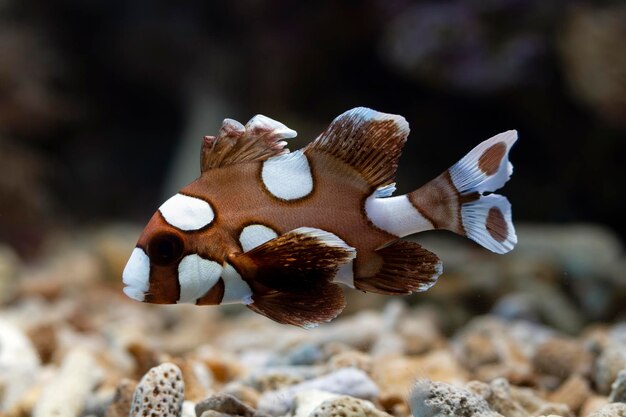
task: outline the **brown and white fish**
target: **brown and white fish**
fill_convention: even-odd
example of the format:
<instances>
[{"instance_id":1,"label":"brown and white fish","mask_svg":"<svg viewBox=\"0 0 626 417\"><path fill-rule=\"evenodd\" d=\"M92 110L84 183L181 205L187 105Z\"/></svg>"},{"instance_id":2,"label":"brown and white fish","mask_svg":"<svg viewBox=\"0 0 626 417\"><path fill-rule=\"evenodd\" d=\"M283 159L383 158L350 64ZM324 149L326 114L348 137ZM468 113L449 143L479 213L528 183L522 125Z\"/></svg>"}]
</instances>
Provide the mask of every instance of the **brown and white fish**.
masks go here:
<instances>
[{"instance_id":1,"label":"brown and white fish","mask_svg":"<svg viewBox=\"0 0 626 417\"><path fill-rule=\"evenodd\" d=\"M265 116L255 116L245 126L233 120L225 119L217 136L207 136L201 145L201 176L161 205L142 233L123 273L124 293L135 300L159 304L189 303L208 305L239 303L278 322L308 327L333 319L346 306L341 284L367 292L386 294L408 294L429 289L443 271L438 257L416 243L400 240L404 236L432 229L445 229L470 238L495 253L507 253L517 242L508 199L492 192L503 186L513 171L507 155L518 136L514 130L499 134L481 143L449 169L417 190L404 195L392 196L397 163L410 130L404 117L357 107L337 117L317 139L303 149L290 153L283 139L296 137L296 132Z\"/></svg>"}]
</instances>

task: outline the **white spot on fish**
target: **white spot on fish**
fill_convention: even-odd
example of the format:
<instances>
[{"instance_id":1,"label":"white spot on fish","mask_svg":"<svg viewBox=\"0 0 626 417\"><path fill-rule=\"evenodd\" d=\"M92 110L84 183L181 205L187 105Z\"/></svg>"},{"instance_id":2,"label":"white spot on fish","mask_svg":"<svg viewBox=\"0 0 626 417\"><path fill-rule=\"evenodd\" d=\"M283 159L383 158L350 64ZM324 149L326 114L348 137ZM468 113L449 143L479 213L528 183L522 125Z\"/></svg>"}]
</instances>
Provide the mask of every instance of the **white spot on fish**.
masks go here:
<instances>
[{"instance_id":1,"label":"white spot on fish","mask_svg":"<svg viewBox=\"0 0 626 417\"><path fill-rule=\"evenodd\" d=\"M188 196L180 194L176 194L160 206L159 210L168 224L181 230L186 231L197 230L206 226L212 222L215 216L211 206L205 201L198 198Z\"/></svg>"},{"instance_id":2,"label":"white spot on fish","mask_svg":"<svg viewBox=\"0 0 626 417\"><path fill-rule=\"evenodd\" d=\"M253 303L252 296L252 291L246 282L242 278L241 276L232 265L225 263L223 270L222 276L225 286L223 298L220 304L231 304L242 303L246 305Z\"/></svg>"},{"instance_id":3,"label":"white spot on fish","mask_svg":"<svg viewBox=\"0 0 626 417\"><path fill-rule=\"evenodd\" d=\"M301 198L307 196L313 189L313 179L308 161L302 150L295 152L270 158L264 162L262 170L262 180L268 191L278 198L285 200L292 200Z\"/></svg>"},{"instance_id":4,"label":"white spot on fish","mask_svg":"<svg viewBox=\"0 0 626 417\"><path fill-rule=\"evenodd\" d=\"M178 278L180 286L180 295L178 303L193 303L207 293L218 281L222 272L222 267L219 263L205 259L196 254L186 255L180 262L178 269Z\"/></svg>"},{"instance_id":5,"label":"white spot on fish","mask_svg":"<svg viewBox=\"0 0 626 417\"><path fill-rule=\"evenodd\" d=\"M255 224L244 227L240 234L239 239L243 251L246 252L268 241L277 237L278 236L276 232L267 226L259 224Z\"/></svg>"},{"instance_id":6,"label":"white spot on fish","mask_svg":"<svg viewBox=\"0 0 626 417\"><path fill-rule=\"evenodd\" d=\"M365 207L366 213L370 221L377 227L387 232L400 237L427 230L431 230L433 226L411 203L406 195L394 197L380 198L376 198L376 192L366 200Z\"/></svg>"},{"instance_id":7,"label":"white spot on fish","mask_svg":"<svg viewBox=\"0 0 626 417\"><path fill-rule=\"evenodd\" d=\"M138 301L144 301L145 297L144 295L149 287L150 263L149 257L146 254L141 248L135 248L132 253L125 267L122 275L123 279L123 283L127 286L123 290L127 296Z\"/></svg>"}]
</instances>

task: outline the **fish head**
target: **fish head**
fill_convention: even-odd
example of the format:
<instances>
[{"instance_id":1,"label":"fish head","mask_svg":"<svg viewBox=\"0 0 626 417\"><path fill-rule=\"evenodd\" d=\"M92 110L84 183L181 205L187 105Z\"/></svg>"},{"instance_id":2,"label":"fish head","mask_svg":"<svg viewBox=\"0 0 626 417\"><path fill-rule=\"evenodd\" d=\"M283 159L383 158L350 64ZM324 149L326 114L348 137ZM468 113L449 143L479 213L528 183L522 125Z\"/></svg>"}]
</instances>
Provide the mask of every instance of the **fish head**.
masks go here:
<instances>
[{"instance_id":1,"label":"fish head","mask_svg":"<svg viewBox=\"0 0 626 417\"><path fill-rule=\"evenodd\" d=\"M201 198L178 193L166 201L154 214L143 231L131 255L123 272L124 293L134 300L158 304L193 303L204 297L204 301L210 301L210 292L221 277L223 256L216 252L220 245L215 242L215 231L211 229L214 213L210 203Z\"/></svg>"}]
</instances>

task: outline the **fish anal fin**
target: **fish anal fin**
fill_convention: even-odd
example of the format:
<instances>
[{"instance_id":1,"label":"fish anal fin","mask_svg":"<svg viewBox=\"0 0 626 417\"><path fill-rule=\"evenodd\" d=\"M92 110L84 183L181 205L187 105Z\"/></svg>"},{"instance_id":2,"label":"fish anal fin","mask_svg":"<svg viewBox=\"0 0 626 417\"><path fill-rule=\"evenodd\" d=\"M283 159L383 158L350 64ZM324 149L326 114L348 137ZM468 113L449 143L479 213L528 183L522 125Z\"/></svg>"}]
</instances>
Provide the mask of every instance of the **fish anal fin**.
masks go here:
<instances>
[{"instance_id":1,"label":"fish anal fin","mask_svg":"<svg viewBox=\"0 0 626 417\"><path fill-rule=\"evenodd\" d=\"M329 321L341 312L346 304L341 287L331 282L340 266L351 261L356 255L356 251L334 234L318 229L304 227L290 231L244 253L229 256L228 261L233 264L252 289L252 303L249 308L278 322L296 325L302 327L311 327L321 322Z\"/></svg>"},{"instance_id":2,"label":"fish anal fin","mask_svg":"<svg viewBox=\"0 0 626 417\"><path fill-rule=\"evenodd\" d=\"M217 136L206 136L203 141L201 152L201 171L204 172L210 169L246 162L263 161L271 157L290 152L285 147L286 143L283 139L294 138L298 134L283 124L263 115L256 115L245 126L235 120L229 119L224 120Z\"/></svg>"},{"instance_id":3,"label":"fish anal fin","mask_svg":"<svg viewBox=\"0 0 626 417\"><path fill-rule=\"evenodd\" d=\"M307 146L306 152L310 154L321 152L332 155L355 169L374 188L385 187L394 182L398 161L403 147L409 133L408 123L402 116L382 113L366 108L360 107L348 111L335 118L328 128L313 142Z\"/></svg>"},{"instance_id":4,"label":"fish anal fin","mask_svg":"<svg viewBox=\"0 0 626 417\"><path fill-rule=\"evenodd\" d=\"M375 252L384 260L378 273L369 277L357 277L354 282L357 289L370 292L393 295L404 295L427 290L433 285L442 272L442 265L438 256L414 242L400 240Z\"/></svg>"}]
</instances>

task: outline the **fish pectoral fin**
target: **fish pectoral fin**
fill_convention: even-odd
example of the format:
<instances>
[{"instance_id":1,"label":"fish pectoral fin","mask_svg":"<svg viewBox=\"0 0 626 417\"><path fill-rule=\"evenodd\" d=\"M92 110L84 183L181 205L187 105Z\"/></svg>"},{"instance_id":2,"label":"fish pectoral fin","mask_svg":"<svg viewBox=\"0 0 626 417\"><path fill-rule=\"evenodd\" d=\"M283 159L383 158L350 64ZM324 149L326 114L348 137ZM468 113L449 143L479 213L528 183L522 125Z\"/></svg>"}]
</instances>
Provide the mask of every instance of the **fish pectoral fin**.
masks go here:
<instances>
[{"instance_id":1,"label":"fish pectoral fin","mask_svg":"<svg viewBox=\"0 0 626 417\"><path fill-rule=\"evenodd\" d=\"M272 239L259 246L244 253L230 256L228 260L238 269L252 290L252 303L248 305L249 308L280 323L291 324L302 327L313 327L322 322L329 321L338 315L346 305L341 287L331 282L340 266L351 261L356 255L356 251L334 234L319 229L309 228L299 228Z\"/></svg>"},{"instance_id":2,"label":"fish pectoral fin","mask_svg":"<svg viewBox=\"0 0 626 417\"><path fill-rule=\"evenodd\" d=\"M253 303L246 306L252 310L282 324L289 324L304 328L312 328L317 326L321 323L330 321L340 314L346 304L343 291L339 285L326 282L322 282L307 289L301 288L297 290L271 290L253 294Z\"/></svg>"},{"instance_id":3,"label":"fish pectoral fin","mask_svg":"<svg viewBox=\"0 0 626 417\"><path fill-rule=\"evenodd\" d=\"M420 245L413 242L399 240L392 244L377 250L376 253L382 257L383 263L379 272L372 277L356 277L354 282L357 289L369 292L392 295L404 295L427 290L434 284L442 272L442 264L437 255L425 249Z\"/></svg>"}]
</instances>

